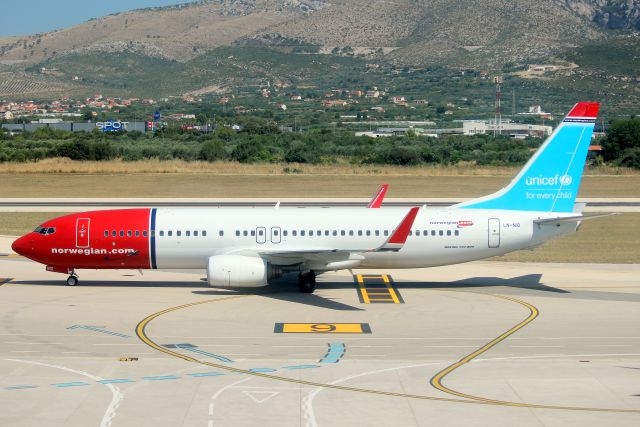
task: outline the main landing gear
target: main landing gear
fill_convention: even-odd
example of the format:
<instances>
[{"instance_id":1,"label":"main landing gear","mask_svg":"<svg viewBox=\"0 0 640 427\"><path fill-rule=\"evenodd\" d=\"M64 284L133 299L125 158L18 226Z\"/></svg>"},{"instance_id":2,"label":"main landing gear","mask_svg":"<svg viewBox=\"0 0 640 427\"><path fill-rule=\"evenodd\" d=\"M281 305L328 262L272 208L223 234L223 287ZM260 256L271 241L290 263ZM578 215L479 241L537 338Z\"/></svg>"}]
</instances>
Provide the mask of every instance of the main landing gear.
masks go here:
<instances>
[{"instance_id":1,"label":"main landing gear","mask_svg":"<svg viewBox=\"0 0 640 427\"><path fill-rule=\"evenodd\" d=\"M303 293L313 293L316 287L316 275L314 271L308 271L310 272L300 273L298 277L298 282L299 290Z\"/></svg>"},{"instance_id":2,"label":"main landing gear","mask_svg":"<svg viewBox=\"0 0 640 427\"><path fill-rule=\"evenodd\" d=\"M66 282L67 286L74 286L78 285L79 281L78 276L73 270L70 275L67 279Z\"/></svg>"}]
</instances>

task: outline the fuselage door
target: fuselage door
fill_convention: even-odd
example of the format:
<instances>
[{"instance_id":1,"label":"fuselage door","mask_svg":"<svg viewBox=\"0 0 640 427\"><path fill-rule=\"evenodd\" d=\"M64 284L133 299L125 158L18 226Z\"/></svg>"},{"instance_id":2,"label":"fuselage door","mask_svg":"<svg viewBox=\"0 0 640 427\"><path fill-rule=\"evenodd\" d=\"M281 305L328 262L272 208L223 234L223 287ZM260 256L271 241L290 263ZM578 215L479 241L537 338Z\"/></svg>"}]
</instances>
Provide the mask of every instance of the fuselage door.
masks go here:
<instances>
[{"instance_id":1,"label":"fuselage door","mask_svg":"<svg viewBox=\"0 0 640 427\"><path fill-rule=\"evenodd\" d=\"M264 244L266 241L266 228L264 227L257 227L256 230L256 242L259 244Z\"/></svg>"},{"instance_id":2,"label":"fuselage door","mask_svg":"<svg viewBox=\"0 0 640 427\"><path fill-rule=\"evenodd\" d=\"M489 218L488 223L488 248L498 248L500 245L500 220L497 218Z\"/></svg>"},{"instance_id":3,"label":"fuselage door","mask_svg":"<svg viewBox=\"0 0 640 427\"><path fill-rule=\"evenodd\" d=\"M271 243L277 244L281 242L281 228L279 227L272 227L271 230Z\"/></svg>"},{"instance_id":4,"label":"fuselage door","mask_svg":"<svg viewBox=\"0 0 640 427\"><path fill-rule=\"evenodd\" d=\"M88 248L90 244L89 238L90 224L90 218L78 218L76 222L76 248Z\"/></svg>"}]
</instances>

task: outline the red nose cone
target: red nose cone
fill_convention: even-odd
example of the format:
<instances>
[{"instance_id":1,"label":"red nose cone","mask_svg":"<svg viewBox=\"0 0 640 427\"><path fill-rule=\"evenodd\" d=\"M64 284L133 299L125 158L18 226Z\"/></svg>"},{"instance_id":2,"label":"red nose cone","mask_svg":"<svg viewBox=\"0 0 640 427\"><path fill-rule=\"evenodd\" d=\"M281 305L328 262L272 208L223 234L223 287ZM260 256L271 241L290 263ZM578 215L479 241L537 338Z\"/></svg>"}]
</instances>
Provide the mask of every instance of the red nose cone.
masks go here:
<instances>
[{"instance_id":1,"label":"red nose cone","mask_svg":"<svg viewBox=\"0 0 640 427\"><path fill-rule=\"evenodd\" d=\"M14 241L12 245L12 250L18 254L25 256L30 250L30 244L28 241L28 237L26 236L22 236Z\"/></svg>"}]
</instances>

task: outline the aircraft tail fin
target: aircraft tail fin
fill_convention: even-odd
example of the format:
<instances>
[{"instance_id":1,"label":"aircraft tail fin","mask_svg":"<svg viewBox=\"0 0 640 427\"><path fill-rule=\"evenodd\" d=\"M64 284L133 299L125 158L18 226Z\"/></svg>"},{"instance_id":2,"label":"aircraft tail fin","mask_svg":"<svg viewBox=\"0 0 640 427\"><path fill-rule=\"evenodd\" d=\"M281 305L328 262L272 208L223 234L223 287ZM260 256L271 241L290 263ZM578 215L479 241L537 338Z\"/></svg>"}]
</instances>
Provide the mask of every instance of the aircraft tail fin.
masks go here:
<instances>
[{"instance_id":1,"label":"aircraft tail fin","mask_svg":"<svg viewBox=\"0 0 640 427\"><path fill-rule=\"evenodd\" d=\"M456 208L518 210L525 211L560 212L573 212L575 201L581 180L585 162L600 104L596 102L578 102L551 135L545 141L529 160L508 186L488 196L455 205Z\"/></svg>"}]
</instances>

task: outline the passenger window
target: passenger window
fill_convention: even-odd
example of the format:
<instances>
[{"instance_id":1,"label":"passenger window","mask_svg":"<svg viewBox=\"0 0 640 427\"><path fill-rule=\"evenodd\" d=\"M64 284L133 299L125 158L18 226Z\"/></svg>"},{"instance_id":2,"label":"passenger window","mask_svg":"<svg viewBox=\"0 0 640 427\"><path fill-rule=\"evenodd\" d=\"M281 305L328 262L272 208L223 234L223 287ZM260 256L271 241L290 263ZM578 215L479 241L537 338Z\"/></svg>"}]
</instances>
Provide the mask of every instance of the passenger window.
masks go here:
<instances>
[{"instance_id":1,"label":"passenger window","mask_svg":"<svg viewBox=\"0 0 640 427\"><path fill-rule=\"evenodd\" d=\"M196 237L199 235L199 234L197 230L194 230L193 234L195 238Z\"/></svg>"},{"instance_id":2,"label":"passenger window","mask_svg":"<svg viewBox=\"0 0 640 427\"><path fill-rule=\"evenodd\" d=\"M264 230L260 229L258 232L258 234L261 238L264 234Z\"/></svg>"},{"instance_id":3,"label":"passenger window","mask_svg":"<svg viewBox=\"0 0 640 427\"><path fill-rule=\"evenodd\" d=\"M286 237L288 236L288 232L287 230L283 230L283 236Z\"/></svg>"},{"instance_id":4,"label":"passenger window","mask_svg":"<svg viewBox=\"0 0 640 427\"><path fill-rule=\"evenodd\" d=\"M322 235L322 231L321 230L317 230L317 236L321 236Z\"/></svg>"},{"instance_id":5,"label":"passenger window","mask_svg":"<svg viewBox=\"0 0 640 427\"><path fill-rule=\"evenodd\" d=\"M124 230L120 230L119 232L119 236L122 237L124 237Z\"/></svg>"},{"instance_id":6,"label":"passenger window","mask_svg":"<svg viewBox=\"0 0 640 427\"><path fill-rule=\"evenodd\" d=\"M413 231L411 229L409 232L409 236L412 236L413 235Z\"/></svg>"},{"instance_id":7,"label":"passenger window","mask_svg":"<svg viewBox=\"0 0 640 427\"><path fill-rule=\"evenodd\" d=\"M309 236L313 236L313 230L309 230Z\"/></svg>"},{"instance_id":8,"label":"passenger window","mask_svg":"<svg viewBox=\"0 0 640 427\"><path fill-rule=\"evenodd\" d=\"M201 234L204 237L206 237L207 233L206 230L203 230ZM221 230L220 233L221 237L223 234L223 233Z\"/></svg>"},{"instance_id":9,"label":"passenger window","mask_svg":"<svg viewBox=\"0 0 640 427\"><path fill-rule=\"evenodd\" d=\"M185 231L185 235L186 237L190 237L190 230L186 230L188 231Z\"/></svg>"},{"instance_id":10,"label":"passenger window","mask_svg":"<svg viewBox=\"0 0 640 427\"><path fill-rule=\"evenodd\" d=\"M297 230L292 230L292 236L295 236L293 237L297 236Z\"/></svg>"},{"instance_id":11,"label":"passenger window","mask_svg":"<svg viewBox=\"0 0 640 427\"><path fill-rule=\"evenodd\" d=\"M383 232L384 236L388 236L388 230L384 230Z\"/></svg>"},{"instance_id":12,"label":"passenger window","mask_svg":"<svg viewBox=\"0 0 640 427\"><path fill-rule=\"evenodd\" d=\"M363 232L362 234L362 230L358 230L358 236L362 236Z\"/></svg>"},{"instance_id":13,"label":"passenger window","mask_svg":"<svg viewBox=\"0 0 640 427\"><path fill-rule=\"evenodd\" d=\"M349 230L349 236L354 236L354 231L353 230Z\"/></svg>"},{"instance_id":14,"label":"passenger window","mask_svg":"<svg viewBox=\"0 0 640 427\"><path fill-rule=\"evenodd\" d=\"M155 230L152 230L151 233L151 237L155 237ZM146 233L145 231L145 235L146 237Z\"/></svg>"},{"instance_id":15,"label":"passenger window","mask_svg":"<svg viewBox=\"0 0 640 427\"><path fill-rule=\"evenodd\" d=\"M439 230L438 234L440 235L438 236L443 236L444 235L443 230Z\"/></svg>"},{"instance_id":16,"label":"passenger window","mask_svg":"<svg viewBox=\"0 0 640 427\"><path fill-rule=\"evenodd\" d=\"M305 230L301 230L300 233L301 236L305 236Z\"/></svg>"},{"instance_id":17,"label":"passenger window","mask_svg":"<svg viewBox=\"0 0 640 427\"><path fill-rule=\"evenodd\" d=\"M104 237L108 237L109 235L109 233L106 229L104 232Z\"/></svg>"},{"instance_id":18,"label":"passenger window","mask_svg":"<svg viewBox=\"0 0 640 427\"><path fill-rule=\"evenodd\" d=\"M333 236L337 236L337 230L333 230L332 234Z\"/></svg>"},{"instance_id":19,"label":"passenger window","mask_svg":"<svg viewBox=\"0 0 640 427\"><path fill-rule=\"evenodd\" d=\"M131 230L128 230L127 232L127 236L130 237L132 237L133 234Z\"/></svg>"},{"instance_id":20,"label":"passenger window","mask_svg":"<svg viewBox=\"0 0 640 427\"><path fill-rule=\"evenodd\" d=\"M235 233L236 236L240 236L240 231L238 230L236 230Z\"/></svg>"},{"instance_id":21,"label":"passenger window","mask_svg":"<svg viewBox=\"0 0 640 427\"><path fill-rule=\"evenodd\" d=\"M220 237L224 236L224 231L222 230L219 231L219 236L222 236ZM203 236L206 236L206 231L203 231Z\"/></svg>"},{"instance_id":22,"label":"passenger window","mask_svg":"<svg viewBox=\"0 0 640 427\"><path fill-rule=\"evenodd\" d=\"M375 230L375 236L379 236L380 235L380 231L379 230Z\"/></svg>"},{"instance_id":23,"label":"passenger window","mask_svg":"<svg viewBox=\"0 0 640 427\"><path fill-rule=\"evenodd\" d=\"M424 237L428 236L428 230L423 230L423 236L426 236Z\"/></svg>"},{"instance_id":24,"label":"passenger window","mask_svg":"<svg viewBox=\"0 0 640 427\"><path fill-rule=\"evenodd\" d=\"M172 237L172 230L168 230L167 235L169 236L167 237Z\"/></svg>"},{"instance_id":25,"label":"passenger window","mask_svg":"<svg viewBox=\"0 0 640 427\"><path fill-rule=\"evenodd\" d=\"M243 236L247 237L248 235L248 231L246 230L243 231Z\"/></svg>"},{"instance_id":26,"label":"passenger window","mask_svg":"<svg viewBox=\"0 0 640 427\"><path fill-rule=\"evenodd\" d=\"M340 234L342 235L340 236L345 236L346 235L346 231L345 230L341 230Z\"/></svg>"},{"instance_id":27,"label":"passenger window","mask_svg":"<svg viewBox=\"0 0 640 427\"><path fill-rule=\"evenodd\" d=\"M325 230L325 236L329 236L329 230Z\"/></svg>"},{"instance_id":28,"label":"passenger window","mask_svg":"<svg viewBox=\"0 0 640 427\"><path fill-rule=\"evenodd\" d=\"M459 236L459 230L455 230L454 232L455 236Z\"/></svg>"},{"instance_id":29,"label":"passenger window","mask_svg":"<svg viewBox=\"0 0 640 427\"><path fill-rule=\"evenodd\" d=\"M255 236L255 230L251 230L251 231L250 235L253 236Z\"/></svg>"},{"instance_id":30,"label":"passenger window","mask_svg":"<svg viewBox=\"0 0 640 427\"><path fill-rule=\"evenodd\" d=\"M276 229L273 230L274 236L278 236L279 235L279 231Z\"/></svg>"},{"instance_id":31,"label":"passenger window","mask_svg":"<svg viewBox=\"0 0 640 427\"><path fill-rule=\"evenodd\" d=\"M370 230L366 230L366 236L370 236L371 235L371 231Z\"/></svg>"},{"instance_id":32,"label":"passenger window","mask_svg":"<svg viewBox=\"0 0 640 427\"><path fill-rule=\"evenodd\" d=\"M138 230L135 231L135 236L138 237L140 237L140 231Z\"/></svg>"},{"instance_id":33,"label":"passenger window","mask_svg":"<svg viewBox=\"0 0 640 427\"><path fill-rule=\"evenodd\" d=\"M431 236L435 236L436 235L436 231L435 230L431 230Z\"/></svg>"},{"instance_id":34,"label":"passenger window","mask_svg":"<svg viewBox=\"0 0 640 427\"><path fill-rule=\"evenodd\" d=\"M147 237L148 233L146 230L142 232L143 236L143 237Z\"/></svg>"},{"instance_id":35,"label":"passenger window","mask_svg":"<svg viewBox=\"0 0 640 427\"><path fill-rule=\"evenodd\" d=\"M416 236L420 236L420 230L416 230Z\"/></svg>"},{"instance_id":36,"label":"passenger window","mask_svg":"<svg viewBox=\"0 0 640 427\"><path fill-rule=\"evenodd\" d=\"M447 230L446 234L447 232L447 236L451 236L451 230Z\"/></svg>"},{"instance_id":37,"label":"passenger window","mask_svg":"<svg viewBox=\"0 0 640 427\"><path fill-rule=\"evenodd\" d=\"M159 233L159 234L162 238L164 236L164 232L162 229Z\"/></svg>"},{"instance_id":38,"label":"passenger window","mask_svg":"<svg viewBox=\"0 0 640 427\"><path fill-rule=\"evenodd\" d=\"M176 232L176 236L180 237L181 235L181 231L179 230L177 231Z\"/></svg>"}]
</instances>

